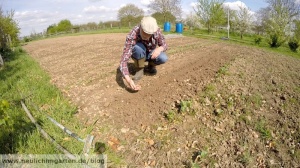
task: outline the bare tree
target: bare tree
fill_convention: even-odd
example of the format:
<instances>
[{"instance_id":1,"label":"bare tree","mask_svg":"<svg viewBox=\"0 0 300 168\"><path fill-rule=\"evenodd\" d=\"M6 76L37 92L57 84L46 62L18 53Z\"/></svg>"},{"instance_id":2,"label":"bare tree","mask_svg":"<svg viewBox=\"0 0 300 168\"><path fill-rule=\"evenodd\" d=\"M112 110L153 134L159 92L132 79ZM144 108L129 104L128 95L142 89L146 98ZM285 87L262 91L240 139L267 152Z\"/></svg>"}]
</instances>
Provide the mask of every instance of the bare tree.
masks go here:
<instances>
[{"instance_id":1,"label":"bare tree","mask_svg":"<svg viewBox=\"0 0 300 168\"><path fill-rule=\"evenodd\" d=\"M198 0L195 7L194 6L194 10L198 16L201 20L201 22L208 28L208 32L209 34L212 30L212 28L220 24L223 24L225 21L225 14L222 6L224 2L224 0Z\"/></svg>"},{"instance_id":2,"label":"bare tree","mask_svg":"<svg viewBox=\"0 0 300 168\"><path fill-rule=\"evenodd\" d=\"M250 30L252 23L251 24L252 20L252 14L250 13L250 9L245 7L239 6L239 9L236 14L236 20L237 25L236 25L239 32L240 32L240 36L242 40L243 38L244 33L245 33Z\"/></svg>"},{"instance_id":3,"label":"bare tree","mask_svg":"<svg viewBox=\"0 0 300 168\"><path fill-rule=\"evenodd\" d=\"M181 19L182 10L181 5L181 0L152 0L148 7L152 10L156 11L154 12L162 13L164 17L165 21L168 21L167 14L168 12L175 16L177 19Z\"/></svg>"},{"instance_id":4,"label":"bare tree","mask_svg":"<svg viewBox=\"0 0 300 168\"><path fill-rule=\"evenodd\" d=\"M254 18L255 16L255 21L253 23L253 31L257 32L255 33L259 35L264 34L267 26L268 10L267 8L262 8L257 12L255 13Z\"/></svg>"}]
</instances>

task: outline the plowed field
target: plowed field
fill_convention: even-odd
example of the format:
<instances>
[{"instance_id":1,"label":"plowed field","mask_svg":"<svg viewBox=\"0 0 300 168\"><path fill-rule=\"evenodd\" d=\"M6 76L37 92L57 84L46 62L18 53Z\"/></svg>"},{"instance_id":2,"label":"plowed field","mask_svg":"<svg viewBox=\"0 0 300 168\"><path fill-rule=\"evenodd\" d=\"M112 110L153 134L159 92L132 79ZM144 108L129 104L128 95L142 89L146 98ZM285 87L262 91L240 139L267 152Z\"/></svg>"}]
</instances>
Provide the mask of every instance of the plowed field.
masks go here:
<instances>
[{"instance_id":1,"label":"plowed field","mask_svg":"<svg viewBox=\"0 0 300 168\"><path fill-rule=\"evenodd\" d=\"M300 147L299 119L300 81L300 60L295 58L280 55L253 48L236 45L225 41L216 41L180 36L176 38L166 37L169 48L167 52L169 59L167 63L158 67L158 74L154 76L145 76L139 83L142 87L141 91L133 93L128 90L124 84L118 68L126 34L99 34L56 38L32 42L23 47L27 52L39 62L42 67L50 74L52 81L78 108L77 117L85 124L92 124L98 119L92 133L97 136L98 141L106 142L112 151L116 153L125 160L120 164L132 167L190 167L194 166L225 167L263 166L280 167L299 167ZM129 64L131 73L134 74L132 59ZM118 167L114 160L109 160L112 167Z\"/></svg>"}]
</instances>

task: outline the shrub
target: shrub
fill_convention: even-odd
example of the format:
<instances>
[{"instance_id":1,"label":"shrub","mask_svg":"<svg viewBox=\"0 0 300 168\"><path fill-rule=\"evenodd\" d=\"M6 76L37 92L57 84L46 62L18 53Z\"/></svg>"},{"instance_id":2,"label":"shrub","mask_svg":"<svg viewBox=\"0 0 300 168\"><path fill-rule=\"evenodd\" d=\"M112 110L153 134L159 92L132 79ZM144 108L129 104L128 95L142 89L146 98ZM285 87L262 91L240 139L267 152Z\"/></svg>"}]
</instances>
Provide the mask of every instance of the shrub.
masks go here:
<instances>
[{"instance_id":1,"label":"shrub","mask_svg":"<svg viewBox=\"0 0 300 168\"><path fill-rule=\"evenodd\" d=\"M4 125L8 125L9 121L9 117L6 111L9 107L9 103L5 100L1 100L0 103L0 126Z\"/></svg>"},{"instance_id":2,"label":"shrub","mask_svg":"<svg viewBox=\"0 0 300 168\"><path fill-rule=\"evenodd\" d=\"M255 44L259 45L261 43L262 39L262 37L258 35L254 37L254 40Z\"/></svg>"},{"instance_id":3,"label":"shrub","mask_svg":"<svg viewBox=\"0 0 300 168\"><path fill-rule=\"evenodd\" d=\"M294 52L297 52L297 50L299 47L299 41L298 41L295 39L291 39L288 43L290 50Z\"/></svg>"},{"instance_id":4,"label":"shrub","mask_svg":"<svg viewBox=\"0 0 300 168\"><path fill-rule=\"evenodd\" d=\"M279 35L275 33L276 34L271 34L269 35L268 44L269 44L271 48L277 48L281 46L284 42L285 41L282 36Z\"/></svg>"},{"instance_id":5,"label":"shrub","mask_svg":"<svg viewBox=\"0 0 300 168\"><path fill-rule=\"evenodd\" d=\"M30 37L25 37L24 40L26 42L30 42L31 41Z\"/></svg>"}]
</instances>

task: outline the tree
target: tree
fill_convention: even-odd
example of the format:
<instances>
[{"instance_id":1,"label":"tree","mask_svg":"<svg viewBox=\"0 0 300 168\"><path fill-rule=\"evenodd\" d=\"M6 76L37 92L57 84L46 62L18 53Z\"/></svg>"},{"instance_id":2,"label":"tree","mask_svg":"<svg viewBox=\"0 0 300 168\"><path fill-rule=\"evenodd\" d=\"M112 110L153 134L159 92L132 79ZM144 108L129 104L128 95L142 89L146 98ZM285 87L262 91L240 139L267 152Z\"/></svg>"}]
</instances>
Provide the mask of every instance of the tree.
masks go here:
<instances>
[{"instance_id":1,"label":"tree","mask_svg":"<svg viewBox=\"0 0 300 168\"><path fill-rule=\"evenodd\" d=\"M253 23L253 31L256 32L257 35L261 35L261 34L265 33L266 27L267 27L266 23L267 25L268 12L267 8L262 8L257 12L255 13L254 18L255 16L255 21Z\"/></svg>"},{"instance_id":2,"label":"tree","mask_svg":"<svg viewBox=\"0 0 300 168\"><path fill-rule=\"evenodd\" d=\"M133 25L139 23L141 19L144 15L144 11L133 4L129 4L119 9L118 14L118 18L120 21L122 25L128 25L128 23L131 27L131 23Z\"/></svg>"},{"instance_id":3,"label":"tree","mask_svg":"<svg viewBox=\"0 0 300 168\"><path fill-rule=\"evenodd\" d=\"M244 33L250 30L251 26L252 14L251 14L249 9L245 7L239 6L239 11L238 9L236 17L237 25L236 24L237 28L237 29L240 33L241 40L242 38L243 40L243 37Z\"/></svg>"},{"instance_id":4,"label":"tree","mask_svg":"<svg viewBox=\"0 0 300 168\"><path fill-rule=\"evenodd\" d=\"M165 18L169 18L167 20L170 22L174 22L176 21L176 17L169 12L166 12L165 15L161 13L157 12L153 14L152 13L152 17L154 17L157 21L158 24L163 24L165 22Z\"/></svg>"},{"instance_id":5,"label":"tree","mask_svg":"<svg viewBox=\"0 0 300 168\"><path fill-rule=\"evenodd\" d=\"M122 18L130 16L135 17L143 16L144 15L144 11L133 4L129 4L119 9L118 14L118 19L121 20Z\"/></svg>"},{"instance_id":6,"label":"tree","mask_svg":"<svg viewBox=\"0 0 300 168\"><path fill-rule=\"evenodd\" d=\"M201 26L200 20L198 16L196 14L190 13L191 14L187 15L186 19L184 20L184 24L188 26L190 29L193 28L200 28Z\"/></svg>"},{"instance_id":7,"label":"tree","mask_svg":"<svg viewBox=\"0 0 300 168\"><path fill-rule=\"evenodd\" d=\"M299 0L266 0L267 4L268 3L271 10L272 11L284 10L288 14L288 18L289 22L291 22L297 18L300 14L300 4Z\"/></svg>"},{"instance_id":8,"label":"tree","mask_svg":"<svg viewBox=\"0 0 300 168\"><path fill-rule=\"evenodd\" d=\"M195 7L194 6L194 10L199 18L201 19L202 24L206 26L208 29L208 33L212 32L212 28L220 24L223 24L225 21L225 14L222 6L224 1L225 0L198 0Z\"/></svg>"},{"instance_id":9,"label":"tree","mask_svg":"<svg viewBox=\"0 0 300 168\"><path fill-rule=\"evenodd\" d=\"M0 49L3 50L8 48L8 49L18 44L19 40L18 36L20 28L18 26L17 22L13 19L14 15L14 11L10 10L12 11L7 12L7 14L4 14L3 10L2 12L2 8L0 5L0 35L1 33L0 40ZM9 41L10 43L7 42Z\"/></svg>"},{"instance_id":10,"label":"tree","mask_svg":"<svg viewBox=\"0 0 300 168\"><path fill-rule=\"evenodd\" d=\"M154 11L154 12L161 13L164 17L164 22L169 21L171 21L172 18L168 18L168 16L174 16L178 19L181 19L182 10L181 7L181 0L154 0L152 1L151 1L148 7ZM171 13L171 15L168 14Z\"/></svg>"},{"instance_id":11,"label":"tree","mask_svg":"<svg viewBox=\"0 0 300 168\"><path fill-rule=\"evenodd\" d=\"M290 46L291 51L296 52L300 45L300 20L295 20L294 23L294 28L293 33L288 42L289 48Z\"/></svg>"},{"instance_id":12,"label":"tree","mask_svg":"<svg viewBox=\"0 0 300 168\"><path fill-rule=\"evenodd\" d=\"M47 30L47 34L55 34L57 31L57 25L55 24L51 24L53 25L48 26Z\"/></svg>"},{"instance_id":13,"label":"tree","mask_svg":"<svg viewBox=\"0 0 300 168\"><path fill-rule=\"evenodd\" d=\"M268 7L264 10L267 10L266 28L268 36L267 39L270 46L270 47L274 47L276 48L281 46L287 39L291 34L292 30L293 21L300 16L300 4L295 0L267 0L265 1L268 3Z\"/></svg>"},{"instance_id":14,"label":"tree","mask_svg":"<svg viewBox=\"0 0 300 168\"><path fill-rule=\"evenodd\" d=\"M88 24L87 22L87 26L89 30L96 30L98 27L97 23L93 22L89 22Z\"/></svg>"},{"instance_id":15,"label":"tree","mask_svg":"<svg viewBox=\"0 0 300 168\"><path fill-rule=\"evenodd\" d=\"M299 42L300 40L300 20L296 20L294 21L295 25L294 34L295 40L296 38Z\"/></svg>"},{"instance_id":16,"label":"tree","mask_svg":"<svg viewBox=\"0 0 300 168\"><path fill-rule=\"evenodd\" d=\"M64 32L71 31L72 27L72 25L70 21L66 19L65 20L61 20L58 24L56 29L57 29L58 32Z\"/></svg>"}]
</instances>

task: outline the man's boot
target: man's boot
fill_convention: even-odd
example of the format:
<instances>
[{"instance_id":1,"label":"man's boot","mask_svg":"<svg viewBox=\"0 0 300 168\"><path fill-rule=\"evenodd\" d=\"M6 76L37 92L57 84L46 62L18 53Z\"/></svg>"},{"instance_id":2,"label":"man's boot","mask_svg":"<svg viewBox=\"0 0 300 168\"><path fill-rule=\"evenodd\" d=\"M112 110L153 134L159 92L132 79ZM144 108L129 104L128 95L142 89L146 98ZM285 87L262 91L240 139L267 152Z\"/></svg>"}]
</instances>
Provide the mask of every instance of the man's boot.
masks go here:
<instances>
[{"instance_id":1,"label":"man's boot","mask_svg":"<svg viewBox=\"0 0 300 168\"><path fill-rule=\"evenodd\" d=\"M133 58L134 62L136 68L136 72L132 79L135 81L136 81L140 80L143 76L144 74L145 58L144 58L137 60L138 59L134 59Z\"/></svg>"},{"instance_id":2,"label":"man's boot","mask_svg":"<svg viewBox=\"0 0 300 168\"><path fill-rule=\"evenodd\" d=\"M146 69L146 73L147 72L151 75L156 75L157 73L156 66L157 66L153 61L149 61L148 66Z\"/></svg>"}]
</instances>

